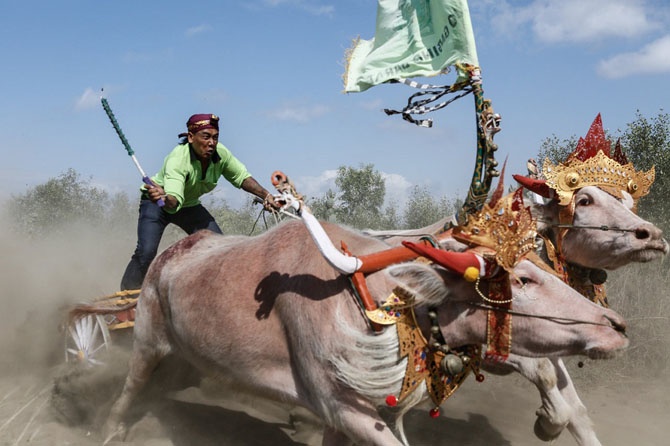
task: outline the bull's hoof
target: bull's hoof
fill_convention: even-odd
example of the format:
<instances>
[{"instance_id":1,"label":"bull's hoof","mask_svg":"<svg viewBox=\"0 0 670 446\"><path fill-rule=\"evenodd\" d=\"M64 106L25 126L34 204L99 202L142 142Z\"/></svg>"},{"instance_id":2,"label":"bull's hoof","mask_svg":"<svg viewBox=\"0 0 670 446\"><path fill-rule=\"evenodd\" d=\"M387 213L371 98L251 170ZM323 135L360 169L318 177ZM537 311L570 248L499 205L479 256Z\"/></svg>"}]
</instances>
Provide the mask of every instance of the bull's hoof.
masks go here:
<instances>
[{"instance_id":1,"label":"bull's hoof","mask_svg":"<svg viewBox=\"0 0 670 446\"><path fill-rule=\"evenodd\" d=\"M106 446L109 442L114 441L124 441L127 433L127 429L124 422L123 424L122 422L111 426L107 425L103 432L103 437L104 439L103 446Z\"/></svg>"},{"instance_id":2,"label":"bull's hoof","mask_svg":"<svg viewBox=\"0 0 670 446\"><path fill-rule=\"evenodd\" d=\"M534 433L541 441L548 442L555 440L561 433L564 429L566 425L560 425L558 426L549 422L545 417L540 416L539 415L534 424Z\"/></svg>"}]
</instances>

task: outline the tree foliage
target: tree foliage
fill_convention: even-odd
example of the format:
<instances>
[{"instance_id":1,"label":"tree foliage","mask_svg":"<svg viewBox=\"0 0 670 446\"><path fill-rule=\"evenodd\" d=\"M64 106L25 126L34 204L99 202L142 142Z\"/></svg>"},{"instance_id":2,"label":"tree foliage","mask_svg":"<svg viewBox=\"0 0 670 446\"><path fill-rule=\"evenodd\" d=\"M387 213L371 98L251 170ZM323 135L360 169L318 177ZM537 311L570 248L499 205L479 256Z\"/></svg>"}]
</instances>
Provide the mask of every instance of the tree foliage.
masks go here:
<instances>
[{"instance_id":1,"label":"tree foliage","mask_svg":"<svg viewBox=\"0 0 670 446\"><path fill-rule=\"evenodd\" d=\"M453 203L444 197L438 200L435 199L425 187L414 186L403 214L406 228L419 228L427 226L445 217L454 213Z\"/></svg>"},{"instance_id":2,"label":"tree foliage","mask_svg":"<svg viewBox=\"0 0 670 446\"><path fill-rule=\"evenodd\" d=\"M382 212L386 189L382 174L375 170L373 164L366 164L356 168L344 166L339 167L335 183L339 190L335 211L335 215L338 222L360 229L368 228L373 229L380 229Z\"/></svg>"},{"instance_id":3,"label":"tree foliage","mask_svg":"<svg viewBox=\"0 0 670 446\"><path fill-rule=\"evenodd\" d=\"M401 209L397 201L392 199L385 202L386 185L382 174L377 171L371 163L360 167L340 166L335 180L336 190L329 189L322 197L311 199L308 203L313 213L318 219L347 225L360 229L407 229L424 227L454 213L454 203L446 197L437 199L424 187L415 186L409 196L405 207Z\"/></svg>"},{"instance_id":4,"label":"tree foliage","mask_svg":"<svg viewBox=\"0 0 670 446\"><path fill-rule=\"evenodd\" d=\"M551 136L542 141L537 157L538 167L541 170L545 160L547 159L554 164L557 164L564 161L577 145L578 137L574 135L565 139L561 139L555 135Z\"/></svg>"},{"instance_id":5,"label":"tree foliage","mask_svg":"<svg viewBox=\"0 0 670 446\"><path fill-rule=\"evenodd\" d=\"M667 199L670 194L670 180L668 176L670 172L670 114L661 112L649 120L637 111L635 120L629 124L621 137L621 143L628 158L633 164L637 170L647 170L654 166L655 168L656 178L649 194L641 199L639 211L641 216L652 220L664 229L666 233L670 230L668 222L670 215L670 204Z\"/></svg>"},{"instance_id":6,"label":"tree foliage","mask_svg":"<svg viewBox=\"0 0 670 446\"><path fill-rule=\"evenodd\" d=\"M336 194L332 189L328 189L322 198L313 198L307 201L307 203L314 216L318 219L324 221L329 221L333 222L336 221L336 216L335 211L337 198Z\"/></svg>"},{"instance_id":7,"label":"tree foliage","mask_svg":"<svg viewBox=\"0 0 670 446\"><path fill-rule=\"evenodd\" d=\"M38 185L29 189L25 193L12 196L7 204L8 216L11 225L16 231L33 236L47 235L67 230L71 225L82 224L95 225L92 227L111 227L118 219L119 214L124 214L128 206L127 197L123 194L118 194L111 199L107 192L90 184L90 179L84 179L72 168L55 178L49 179L46 183Z\"/></svg>"},{"instance_id":8,"label":"tree foliage","mask_svg":"<svg viewBox=\"0 0 670 446\"><path fill-rule=\"evenodd\" d=\"M263 214L261 206L253 203L255 202L250 198L243 206L237 209L231 207L224 201L207 206L224 233L228 235L256 235L268 229L274 222L269 214Z\"/></svg>"}]
</instances>

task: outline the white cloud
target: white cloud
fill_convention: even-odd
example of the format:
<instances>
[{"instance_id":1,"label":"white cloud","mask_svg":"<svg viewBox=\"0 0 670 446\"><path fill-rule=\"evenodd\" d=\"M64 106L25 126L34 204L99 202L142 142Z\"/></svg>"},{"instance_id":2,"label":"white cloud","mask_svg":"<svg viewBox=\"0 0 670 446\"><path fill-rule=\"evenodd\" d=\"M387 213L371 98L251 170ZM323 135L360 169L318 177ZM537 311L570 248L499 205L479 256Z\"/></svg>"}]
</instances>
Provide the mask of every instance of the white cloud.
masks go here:
<instances>
[{"instance_id":1,"label":"white cloud","mask_svg":"<svg viewBox=\"0 0 670 446\"><path fill-rule=\"evenodd\" d=\"M295 185L299 193L303 194L307 198L321 198L329 189L336 190L335 181L338 170L327 170L322 172L319 176L303 176L296 178L291 178Z\"/></svg>"},{"instance_id":2,"label":"white cloud","mask_svg":"<svg viewBox=\"0 0 670 446\"><path fill-rule=\"evenodd\" d=\"M391 174L382 172L381 174L385 181L386 190L385 203L387 206L391 201L395 202L399 209L403 209L407 202L411 190L413 186L413 184L400 174Z\"/></svg>"},{"instance_id":3,"label":"white cloud","mask_svg":"<svg viewBox=\"0 0 670 446\"><path fill-rule=\"evenodd\" d=\"M270 7L291 6L301 9L313 15L319 16L324 15L331 16L335 11L335 7L332 5L320 5L310 0L263 0L263 4Z\"/></svg>"},{"instance_id":4,"label":"white cloud","mask_svg":"<svg viewBox=\"0 0 670 446\"><path fill-rule=\"evenodd\" d=\"M281 121L289 121L301 123L306 123L329 112L329 107L317 104L317 105L306 106L294 105L289 105L273 110L271 110L266 113L268 117Z\"/></svg>"},{"instance_id":5,"label":"white cloud","mask_svg":"<svg viewBox=\"0 0 670 446\"><path fill-rule=\"evenodd\" d=\"M306 11L314 15L319 16L325 15L326 16L332 16L335 11L335 7L331 5L316 6L308 5L304 5L303 8Z\"/></svg>"},{"instance_id":6,"label":"white cloud","mask_svg":"<svg viewBox=\"0 0 670 446\"><path fill-rule=\"evenodd\" d=\"M292 178L299 192L309 199L314 198L321 198L330 189L337 192L335 181L338 171L336 170L325 170L318 176L305 176ZM379 172L385 181L386 189L385 205L389 204L392 199L401 209L406 203L413 184L400 174Z\"/></svg>"},{"instance_id":7,"label":"white cloud","mask_svg":"<svg viewBox=\"0 0 670 446\"><path fill-rule=\"evenodd\" d=\"M380 111L384 108L383 103L381 99L373 99L371 100L359 102L362 109L369 110Z\"/></svg>"},{"instance_id":8,"label":"white cloud","mask_svg":"<svg viewBox=\"0 0 670 446\"><path fill-rule=\"evenodd\" d=\"M97 107L99 106L99 104L101 93L100 91L95 91L90 87L85 89L85 90L82 94L77 100L75 104L75 110L85 110Z\"/></svg>"},{"instance_id":9,"label":"white cloud","mask_svg":"<svg viewBox=\"0 0 670 446\"><path fill-rule=\"evenodd\" d=\"M157 51L145 52L129 51L124 54L122 58L123 62L132 64L135 63L155 63L161 61L170 60L174 60L174 51L171 49L163 49L165 50Z\"/></svg>"},{"instance_id":10,"label":"white cloud","mask_svg":"<svg viewBox=\"0 0 670 446\"><path fill-rule=\"evenodd\" d=\"M199 100L208 103L214 103L216 104L221 103L225 103L228 99L228 94L226 90L220 89L211 89L206 91L196 92L195 97Z\"/></svg>"},{"instance_id":11,"label":"white cloud","mask_svg":"<svg viewBox=\"0 0 670 446\"><path fill-rule=\"evenodd\" d=\"M659 28L661 24L654 20L645 0L564 0L560 1L548 0L536 0L527 6L515 8L506 2L496 5L497 15L491 19L499 31L509 33L528 23L539 40L550 43L571 42L591 42L610 37L634 37L646 34Z\"/></svg>"},{"instance_id":12,"label":"white cloud","mask_svg":"<svg viewBox=\"0 0 670 446\"><path fill-rule=\"evenodd\" d=\"M185 31L185 36L190 37L210 31L213 28L209 25L205 24L202 24L197 26L189 28Z\"/></svg>"},{"instance_id":13,"label":"white cloud","mask_svg":"<svg viewBox=\"0 0 670 446\"><path fill-rule=\"evenodd\" d=\"M670 73L670 34L663 37L647 45L637 52L623 53L606 60L601 61L598 65L597 70L601 76L609 78L621 78L636 75L664 73Z\"/></svg>"}]
</instances>

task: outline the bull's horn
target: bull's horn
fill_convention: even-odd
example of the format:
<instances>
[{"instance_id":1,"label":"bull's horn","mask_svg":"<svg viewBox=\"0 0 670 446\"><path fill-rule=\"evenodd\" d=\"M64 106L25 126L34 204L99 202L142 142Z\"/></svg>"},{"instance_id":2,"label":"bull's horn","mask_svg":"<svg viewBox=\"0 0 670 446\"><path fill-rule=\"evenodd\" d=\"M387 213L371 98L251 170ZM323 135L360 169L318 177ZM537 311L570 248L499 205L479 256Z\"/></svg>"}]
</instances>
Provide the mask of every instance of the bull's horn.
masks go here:
<instances>
[{"instance_id":1,"label":"bull's horn","mask_svg":"<svg viewBox=\"0 0 670 446\"><path fill-rule=\"evenodd\" d=\"M457 252L447 251L423 244L418 244L403 240L402 244L413 251L452 271L461 275L468 281L474 281L480 277L491 277L496 274L497 269L494 262L489 262L479 255L471 251Z\"/></svg>"},{"instance_id":2,"label":"bull's horn","mask_svg":"<svg viewBox=\"0 0 670 446\"><path fill-rule=\"evenodd\" d=\"M306 206L302 208L301 215L302 219L319 250L323 256L333 268L343 274L352 274L358 270L362 265L362 261L356 257L345 255L335 247L321 225Z\"/></svg>"},{"instance_id":3,"label":"bull's horn","mask_svg":"<svg viewBox=\"0 0 670 446\"><path fill-rule=\"evenodd\" d=\"M552 198L554 194L550 186L548 186L546 180L535 179L516 174L512 177L525 188L543 197L548 198Z\"/></svg>"}]
</instances>

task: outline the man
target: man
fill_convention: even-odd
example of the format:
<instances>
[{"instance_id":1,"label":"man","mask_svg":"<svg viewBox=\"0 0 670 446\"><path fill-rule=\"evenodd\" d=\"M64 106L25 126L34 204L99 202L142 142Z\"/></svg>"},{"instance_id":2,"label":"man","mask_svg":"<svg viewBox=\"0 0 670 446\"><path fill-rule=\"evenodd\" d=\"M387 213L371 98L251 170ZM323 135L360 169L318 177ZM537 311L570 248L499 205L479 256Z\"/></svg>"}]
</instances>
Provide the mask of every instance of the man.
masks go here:
<instances>
[{"instance_id":1,"label":"man","mask_svg":"<svg viewBox=\"0 0 670 446\"><path fill-rule=\"evenodd\" d=\"M190 117L187 123L187 133L180 134L181 142L167 156L160 171L152 179L153 185L143 185L137 230L138 236L137 246L126 269L121 282L121 290L140 288L148 267L157 254L159 244L164 231L168 224L175 224L189 234L202 229L207 229L219 233L223 233L212 215L200 204L200 197L215 188L220 177L223 177L234 186L242 189L262 199L266 208L278 208L271 194L253 178L244 165L223 145L218 142L219 134L219 118L212 114L197 114Z\"/></svg>"}]
</instances>

